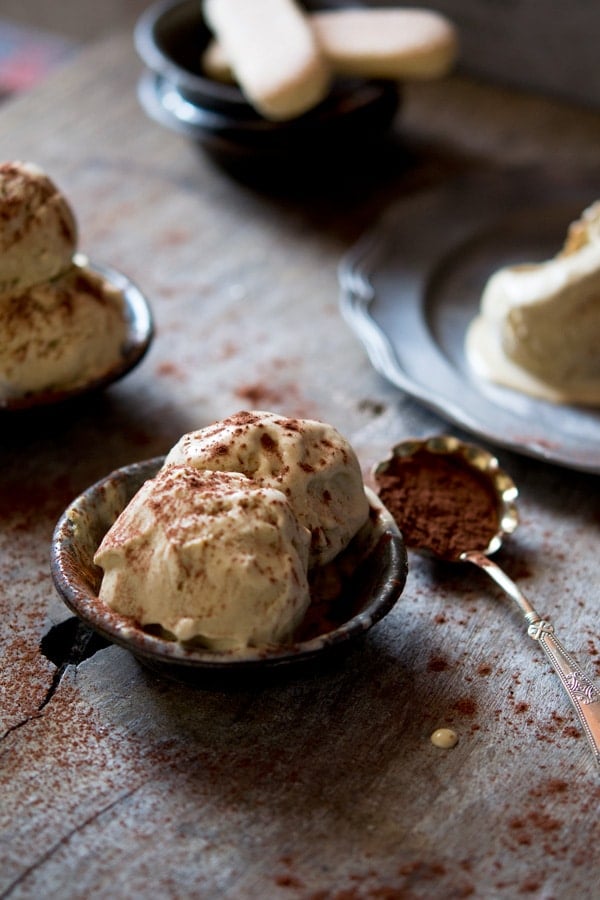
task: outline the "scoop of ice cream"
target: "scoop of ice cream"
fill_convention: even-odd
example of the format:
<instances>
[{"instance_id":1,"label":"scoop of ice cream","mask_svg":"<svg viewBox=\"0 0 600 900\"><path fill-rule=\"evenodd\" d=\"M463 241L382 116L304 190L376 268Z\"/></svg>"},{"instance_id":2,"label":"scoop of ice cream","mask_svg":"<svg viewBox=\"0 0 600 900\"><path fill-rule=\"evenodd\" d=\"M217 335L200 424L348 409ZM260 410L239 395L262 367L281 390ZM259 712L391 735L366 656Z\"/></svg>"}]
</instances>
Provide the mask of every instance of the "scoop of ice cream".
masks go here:
<instances>
[{"instance_id":1,"label":"scoop of ice cream","mask_svg":"<svg viewBox=\"0 0 600 900\"><path fill-rule=\"evenodd\" d=\"M261 485L276 488L286 495L297 518L311 533L310 565L323 564L334 558L348 543L368 517L368 503L358 460L348 441L330 425L313 420L288 418L264 411L243 411L210 426L184 435L167 456L166 464L188 464L204 470L241 472Z\"/></svg>"},{"instance_id":2,"label":"scoop of ice cream","mask_svg":"<svg viewBox=\"0 0 600 900\"><path fill-rule=\"evenodd\" d=\"M600 200L584 211L580 219L572 224L563 250L553 258L538 264L526 264L502 268L491 276L482 294L480 314L471 323L466 336L466 354L474 370L483 377L535 396L558 402L600 405Z\"/></svg>"},{"instance_id":3,"label":"scoop of ice cream","mask_svg":"<svg viewBox=\"0 0 600 900\"><path fill-rule=\"evenodd\" d=\"M72 265L64 274L50 282L32 286L24 293L0 295L0 398L20 397L32 392L74 387L108 371L118 360L126 330L123 296L104 279L82 266Z\"/></svg>"},{"instance_id":4,"label":"scoop of ice cream","mask_svg":"<svg viewBox=\"0 0 600 900\"><path fill-rule=\"evenodd\" d=\"M155 478L146 482L112 526L95 554L95 562L105 570L99 597L118 613L132 617L142 625L158 625L181 641L195 639L211 649L222 650L285 642L302 619L310 601L306 570L310 535L294 517L286 498L279 490L261 487L242 474L203 472L190 466L164 466Z\"/></svg>"},{"instance_id":5,"label":"scoop of ice cream","mask_svg":"<svg viewBox=\"0 0 600 900\"><path fill-rule=\"evenodd\" d=\"M15 162L0 163L0 294L11 293L22 293L32 286L53 279L70 267L77 242L77 228L74 215L66 199L49 177L38 167L31 163Z\"/></svg>"}]
</instances>

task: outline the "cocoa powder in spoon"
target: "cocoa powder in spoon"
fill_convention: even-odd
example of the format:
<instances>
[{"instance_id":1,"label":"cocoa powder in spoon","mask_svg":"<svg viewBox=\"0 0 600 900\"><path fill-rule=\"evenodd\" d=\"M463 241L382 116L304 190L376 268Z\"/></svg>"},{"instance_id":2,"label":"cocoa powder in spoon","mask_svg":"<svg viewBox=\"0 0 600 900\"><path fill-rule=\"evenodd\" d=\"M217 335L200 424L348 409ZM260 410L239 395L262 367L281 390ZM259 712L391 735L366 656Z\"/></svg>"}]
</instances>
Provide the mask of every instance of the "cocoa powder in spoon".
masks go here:
<instances>
[{"instance_id":1,"label":"cocoa powder in spoon","mask_svg":"<svg viewBox=\"0 0 600 900\"><path fill-rule=\"evenodd\" d=\"M499 528L499 512L497 494L489 479L458 455L430 452L422 449L409 457L394 456L382 471L375 474L379 496L394 518L403 535L406 545L414 549L427 551L447 560L456 559L464 550L485 550Z\"/></svg>"}]
</instances>

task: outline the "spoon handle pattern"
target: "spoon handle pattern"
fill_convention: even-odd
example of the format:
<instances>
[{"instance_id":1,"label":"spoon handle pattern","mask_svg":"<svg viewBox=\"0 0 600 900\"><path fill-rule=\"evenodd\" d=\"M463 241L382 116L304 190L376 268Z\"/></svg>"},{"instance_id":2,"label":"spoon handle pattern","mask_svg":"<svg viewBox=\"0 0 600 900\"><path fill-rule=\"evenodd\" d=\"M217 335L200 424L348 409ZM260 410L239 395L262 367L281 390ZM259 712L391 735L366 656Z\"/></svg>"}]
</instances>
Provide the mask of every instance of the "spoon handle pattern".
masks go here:
<instances>
[{"instance_id":1,"label":"spoon handle pattern","mask_svg":"<svg viewBox=\"0 0 600 900\"><path fill-rule=\"evenodd\" d=\"M461 560L470 562L484 570L518 606L528 624L528 634L541 645L560 680L578 716L585 734L592 749L596 763L600 765L600 692L555 635L553 625L539 615L516 585L497 564L480 551L466 551L459 556Z\"/></svg>"},{"instance_id":2,"label":"spoon handle pattern","mask_svg":"<svg viewBox=\"0 0 600 900\"><path fill-rule=\"evenodd\" d=\"M540 619L529 624L528 634L541 645L563 685L577 713L587 738L591 746L597 763L600 764L600 693L575 660L566 650L555 634L553 625L546 620Z\"/></svg>"}]
</instances>

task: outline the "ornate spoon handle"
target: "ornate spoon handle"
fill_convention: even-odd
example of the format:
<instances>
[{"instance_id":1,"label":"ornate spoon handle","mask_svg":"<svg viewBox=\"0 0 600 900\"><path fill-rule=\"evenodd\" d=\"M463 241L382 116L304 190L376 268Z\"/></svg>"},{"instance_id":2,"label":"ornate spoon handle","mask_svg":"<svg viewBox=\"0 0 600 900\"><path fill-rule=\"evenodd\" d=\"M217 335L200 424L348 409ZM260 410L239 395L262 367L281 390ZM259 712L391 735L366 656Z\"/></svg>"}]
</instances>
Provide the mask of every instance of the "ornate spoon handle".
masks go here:
<instances>
[{"instance_id":1,"label":"ornate spoon handle","mask_svg":"<svg viewBox=\"0 0 600 900\"><path fill-rule=\"evenodd\" d=\"M504 591L517 604L528 624L528 634L541 645L558 676L578 716L597 763L600 764L600 692L554 634L554 629L551 623L543 619L534 609L514 583L498 566L482 553L478 551L468 551L460 555L461 560L468 561L483 569Z\"/></svg>"}]
</instances>

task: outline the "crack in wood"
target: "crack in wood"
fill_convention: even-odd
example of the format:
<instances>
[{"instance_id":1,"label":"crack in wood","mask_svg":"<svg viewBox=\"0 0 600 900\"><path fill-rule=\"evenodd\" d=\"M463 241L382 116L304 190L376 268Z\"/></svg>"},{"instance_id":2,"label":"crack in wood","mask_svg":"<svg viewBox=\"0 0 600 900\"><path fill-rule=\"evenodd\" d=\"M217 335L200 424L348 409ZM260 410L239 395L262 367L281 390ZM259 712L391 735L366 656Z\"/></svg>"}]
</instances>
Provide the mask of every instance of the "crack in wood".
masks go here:
<instances>
[{"instance_id":1,"label":"crack in wood","mask_svg":"<svg viewBox=\"0 0 600 900\"><path fill-rule=\"evenodd\" d=\"M73 616L49 629L40 642L40 649L44 656L52 662L57 667L45 696L37 710L41 710L49 703L57 689L67 668L72 665L77 666L100 650L108 647L110 643L81 622L77 617Z\"/></svg>"},{"instance_id":2,"label":"crack in wood","mask_svg":"<svg viewBox=\"0 0 600 900\"><path fill-rule=\"evenodd\" d=\"M71 829L33 863L20 873L18 877L0 894L0 900L5 900L33 873L49 861L56 852L70 841L73 837L84 830L101 816L117 807L121 803L133 795L146 784L149 779L145 779L141 783L122 794L105 806L91 814L82 822Z\"/></svg>"},{"instance_id":3,"label":"crack in wood","mask_svg":"<svg viewBox=\"0 0 600 900\"><path fill-rule=\"evenodd\" d=\"M40 649L43 655L56 666L51 682L36 712L13 724L0 735L0 743L6 739L9 735L41 716L42 711L52 698L58 687L67 668L72 665L77 666L100 650L109 646L109 642L94 632L74 616L50 628L40 642Z\"/></svg>"},{"instance_id":4,"label":"crack in wood","mask_svg":"<svg viewBox=\"0 0 600 900\"><path fill-rule=\"evenodd\" d=\"M6 739L9 735L18 730L26 725L30 722L42 716L39 710L35 714L28 716L22 720L14 724L5 730L0 736L0 743Z\"/></svg>"}]
</instances>

